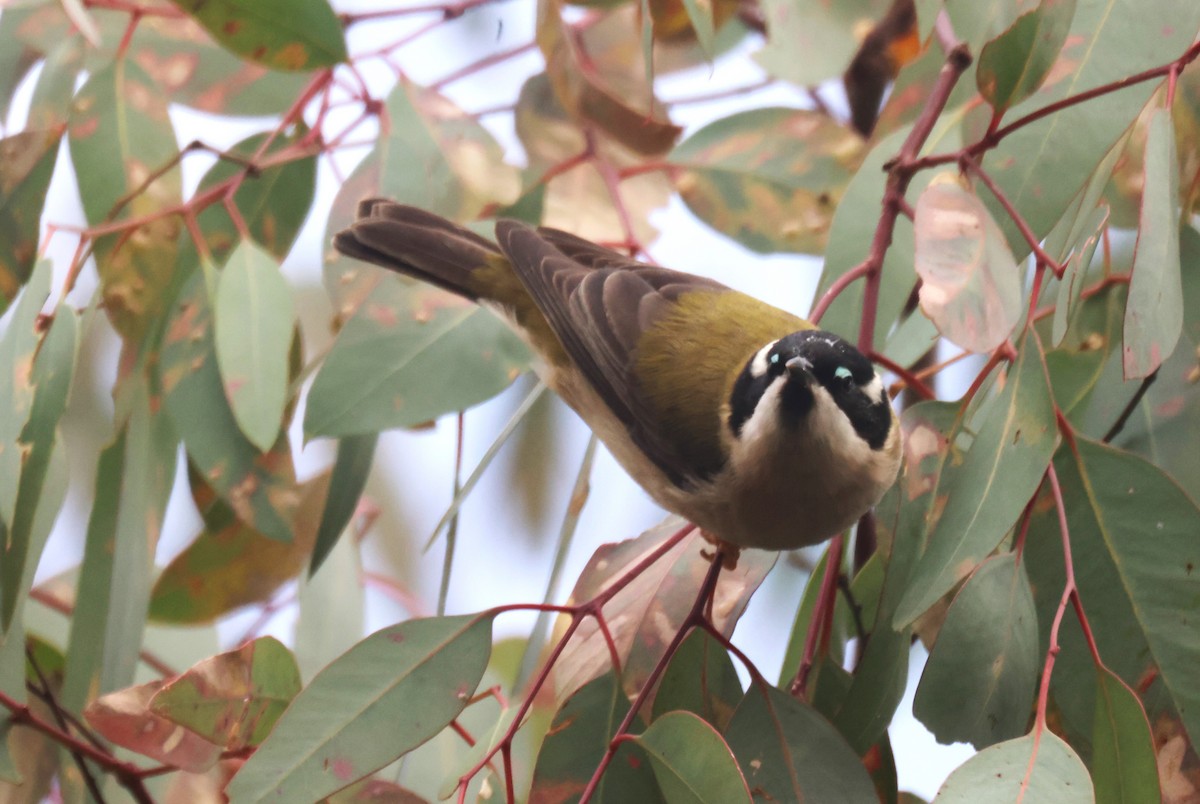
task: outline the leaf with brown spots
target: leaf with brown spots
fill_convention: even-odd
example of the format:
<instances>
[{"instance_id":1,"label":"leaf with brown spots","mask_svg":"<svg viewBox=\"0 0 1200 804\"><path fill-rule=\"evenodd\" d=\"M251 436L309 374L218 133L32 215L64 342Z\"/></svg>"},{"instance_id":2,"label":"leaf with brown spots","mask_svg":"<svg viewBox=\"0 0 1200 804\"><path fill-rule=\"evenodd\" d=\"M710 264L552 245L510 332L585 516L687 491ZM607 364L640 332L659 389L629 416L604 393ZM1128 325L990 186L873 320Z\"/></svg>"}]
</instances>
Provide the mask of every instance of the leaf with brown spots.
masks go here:
<instances>
[{"instance_id":1,"label":"leaf with brown spots","mask_svg":"<svg viewBox=\"0 0 1200 804\"><path fill-rule=\"evenodd\" d=\"M191 625L210 622L242 606L266 602L284 584L297 577L306 564L313 545L317 523L325 501L330 476L327 472L300 486L294 538L292 542L282 542L263 535L238 519L228 505L220 499L194 467L188 467L193 496L205 522L205 528L188 547L171 561L158 577L151 595L149 617L155 621L177 625Z\"/></svg>"},{"instance_id":2,"label":"leaf with brown spots","mask_svg":"<svg viewBox=\"0 0 1200 804\"><path fill-rule=\"evenodd\" d=\"M528 79L521 90L515 111L517 133L529 157L530 167L527 174L542 190L540 219L531 222L562 229L583 238L602 243L623 243L627 236L621 216L614 208L611 195L595 164L585 163L542 181L548 169L582 153L587 144L577 121L565 110L557 97L547 74L541 73ZM663 172L651 172L627 177L620 182L621 198L629 214L633 234L641 243L650 243L659 232L649 220L650 213L665 206L672 193L671 183ZM597 151L617 170L641 164L644 158L598 130L594 139ZM526 190L531 196L536 192L534 188Z\"/></svg>"},{"instance_id":3,"label":"leaf with brown spots","mask_svg":"<svg viewBox=\"0 0 1200 804\"><path fill-rule=\"evenodd\" d=\"M144 684L127 688L101 696L86 707L83 714L86 720L100 735L114 743L171 766L193 773L200 773L213 766L219 758L222 748L151 710L150 704L155 695L164 687L165 682L157 680Z\"/></svg>"},{"instance_id":4,"label":"leaf with brown spots","mask_svg":"<svg viewBox=\"0 0 1200 804\"><path fill-rule=\"evenodd\" d=\"M562 8L558 0L544 4L538 20L537 42L545 58L547 75L559 102L577 124L593 124L625 147L645 156L663 153L673 145L683 129L671 122L666 111L654 97L652 89L645 81L645 73L601 73L589 59L585 44L578 40L562 18ZM608 82L610 76L618 81L614 86Z\"/></svg>"},{"instance_id":5,"label":"leaf with brown spots","mask_svg":"<svg viewBox=\"0 0 1200 804\"><path fill-rule=\"evenodd\" d=\"M149 709L227 750L236 750L260 744L270 732L278 718L302 688L299 669L290 651L274 637L261 637L234 650L206 659L165 684L149 702Z\"/></svg>"},{"instance_id":6,"label":"leaf with brown spots","mask_svg":"<svg viewBox=\"0 0 1200 804\"><path fill-rule=\"evenodd\" d=\"M927 524L928 541L895 612L893 625L900 628L913 622L976 567L999 544L1037 490L1059 440L1052 399L1039 340L1031 334L1024 341L1017 360L1007 374L1002 392L988 403L987 413L963 462L937 491L947 497L941 515Z\"/></svg>"},{"instance_id":7,"label":"leaf with brown spots","mask_svg":"<svg viewBox=\"0 0 1200 804\"><path fill-rule=\"evenodd\" d=\"M823 253L835 207L864 155L863 140L854 132L823 114L804 110L771 108L739 113L710 124L680 144L668 157L669 163L686 169L675 181L684 202L702 220L756 252L782 252Z\"/></svg>"},{"instance_id":8,"label":"leaf with brown spots","mask_svg":"<svg viewBox=\"0 0 1200 804\"><path fill-rule=\"evenodd\" d=\"M271 794L282 801L319 799L362 779L436 735L462 711L480 683L491 650L492 616L484 614L412 620L378 631L364 639L321 671L290 705L267 738L229 784L227 792L232 801L258 801Z\"/></svg>"},{"instance_id":9,"label":"leaf with brown spots","mask_svg":"<svg viewBox=\"0 0 1200 804\"><path fill-rule=\"evenodd\" d=\"M165 310L167 289L174 265L181 222L176 215L162 215L166 209L176 207L181 201L180 173L176 165L147 185L149 178L179 155L164 96L140 67L121 59L91 76L74 99L69 128L70 152L88 222L93 225L128 219L145 220L141 225L97 238L94 252L101 281L105 310L117 331L129 341L139 342Z\"/></svg>"},{"instance_id":10,"label":"leaf with brown spots","mask_svg":"<svg viewBox=\"0 0 1200 804\"><path fill-rule=\"evenodd\" d=\"M54 131L26 131L0 140L0 315L5 310L17 291L28 279L37 256L40 219L50 181L56 162L61 129Z\"/></svg>"},{"instance_id":11,"label":"leaf with brown spots","mask_svg":"<svg viewBox=\"0 0 1200 804\"><path fill-rule=\"evenodd\" d=\"M241 59L214 43L207 32L194 20L169 18L150 15L140 20L129 47L130 57L160 84L173 101L212 114L258 116L284 113L312 76L303 72L281 72Z\"/></svg>"},{"instance_id":12,"label":"leaf with brown spots","mask_svg":"<svg viewBox=\"0 0 1200 804\"><path fill-rule=\"evenodd\" d=\"M212 315L201 274L195 272L183 287L166 327L158 368L167 410L185 444L189 456L206 479L236 513L239 519L260 533L278 541L292 542L294 516L300 497L284 426L272 450L262 454L240 431L224 393L215 351Z\"/></svg>"},{"instance_id":13,"label":"leaf with brown spots","mask_svg":"<svg viewBox=\"0 0 1200 804\"><path fill-rule=\"evenodd\" d=\"M346 60L347 54L341 25L335 13L325 0L171 0L175 4L194 17L220 44L241 57L276 70L299 71L332 66Z\"/></svg>"},{"instance_id":14,"label":"leaf with brown spots","mask_svg":"<svg viewBox=\"0 0 1200 804\"><path fill-rule=\"evenodd\" d=\"M622 681L627 692L636 694L661 656L692 605L702 579L711 564L701 551L712 548L695 531L619 592L603 607L604 614L622 663ZM638 537L613 544L604 544L595 552L580 575L571 596L572 602L588 601L642 559L684 524L673 516ZM777 559L777 553L752 550L743 552L735 569L722 572L718 581L713 608L714 624L727 636L731 634L750 599ZM591 617L581 625L556 664L554 674L556 693L562 698L608 670L612 662L607 644Z\"/></svg>"},{"instance_id":15,"label":"leaf with brown spots","mask_svg":"<svg viewBox=\"0 0 1200 804\"><path fill-rule=\"evenodd\" d=\"M1008 338L1022 314L1022 274L1001 231L980 199L953 174L948 172L937 175L918 199L914 221L916 236L915 269L922 281L919 293L921 310L947 339L971 351L983 353L996 348Z\"/></svg>"}]
</instances>

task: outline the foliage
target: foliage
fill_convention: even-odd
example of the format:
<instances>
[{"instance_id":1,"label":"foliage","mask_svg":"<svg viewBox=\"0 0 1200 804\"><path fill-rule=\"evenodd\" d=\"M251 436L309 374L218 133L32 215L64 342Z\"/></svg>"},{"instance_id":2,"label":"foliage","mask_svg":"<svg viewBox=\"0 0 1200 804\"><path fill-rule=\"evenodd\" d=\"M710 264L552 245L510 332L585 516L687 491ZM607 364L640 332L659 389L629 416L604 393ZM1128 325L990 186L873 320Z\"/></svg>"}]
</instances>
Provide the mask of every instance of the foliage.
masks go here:
<instances>
[{"instance_id":1,"label":"foliage","mask_svg":"<svg viewBox=\"0 0 1200 804\"><path fill-rule=\"evenodd\" d=\"M596 0L538 3L535 40L454 68L428 86L413 80L406 48L490 3L468 0L338 14L326 0L28 0L0 12L0 111L23 124L0 141L0 792L6 801L38 801L54 782L65 800L299 800L767 801L901 801L887 728L900 702L914 639L931 647L914 712L941 741L969 741L980 751L949 776L937 801L1194 801L1200 794L1200 449L1200 43L1200 6L1192 0L1093 1ZM677 196L698 220L753 252L824 255L812 319L854 340L904 391L905 472L873 513L827 547L789 621L787 665L764 673L730 637L777 556L748 551L731 570L704 555L699 535L675 520L597 550L564 605L548 598L444 617L458 508L505 439L539 417L537 387L466 482L433 537L447 536L440 615L411 617L360 639L363 586L367 581L421 609L400 580L358 570L358 545L378 513L366 495L379 433L457 414L460 470L464 409L496 396L530 366L527 348L484 309L325 251L320 254L337 337L326 350L281 268L310 213L324 217L327 241L375 193L468 223L511 215L646 255L655 236L648 214ZM34 583L52 528L70 521L68 457L96 466L78 571ZM467 112L442 91L453 82L486 81L485 68L532 53L541 63L509 106ZM657 76L721 73L729 52L749 42L766 77L750 85L670 102ZM180 148L172 107L262 123L257 133L224 150L202 138ZM172 488L185 484L202 522L193 543L162 569L154 561ZM303 591L294 651L261 631L273 613L292 604L291 581L322 569ZM263 614L241 642L213 656L213 624L249 606ZM493 621L514 610L558 619L518 641L494 639ZM295 461L307 439L337 439L329 471L301 479ZM83 224L42 213L57 178L79 187ZM736 95L745 108L685 131L678 110ZM319 160L340 171L347 155L359 160L325 209L316 190ZM590 447L561 529L564 555L587 495ZM480 119L511 122L525 152L519 169ZM787 81L809 95L806 108L784 108L757 93ZM72 441L71 410L94 406L92 447ZM216 160L193 189L180 166L196 154ZM88 345L107 334L121 342L116 363L101 361ZM76 248L68 265L38 258L62 238ZM965 394L944 379L947 366L973 367ZM851 118L823 97L844 87ZM382 67L393 79L381 93L371 71Z\"/></svg>"}]
</instances>

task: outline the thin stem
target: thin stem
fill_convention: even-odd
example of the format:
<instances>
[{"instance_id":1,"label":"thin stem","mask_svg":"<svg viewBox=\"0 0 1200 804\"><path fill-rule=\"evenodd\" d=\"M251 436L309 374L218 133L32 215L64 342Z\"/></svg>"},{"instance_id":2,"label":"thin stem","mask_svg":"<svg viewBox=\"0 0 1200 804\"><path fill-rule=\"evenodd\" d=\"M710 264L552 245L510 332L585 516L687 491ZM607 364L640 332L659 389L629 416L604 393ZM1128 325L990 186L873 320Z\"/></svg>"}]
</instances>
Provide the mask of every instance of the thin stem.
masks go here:
<instances>
[{"instance_id":1,"label":"thin stem","mask_svg":"<svg viewBox=\"0 0 1200 804\"><path fill-rule=\"evenodd\" d=\"M1129 419L1151 386L1157 379L1160 370L1156 370L1144 378L1133 396L1128 402L1115 422L1105 434L1101 440L1105 443L1110 443L1123 430Z\"/></svg>"},{"instance_id":2,"label":"thin stem","mask_svg":"<svg viewBox=\"0 0 1200 804\"><path fill-rule=\"evenodd\" d=\"M457 513L462 504L469 495L498 453L536 402L546 390L545 384L539 381L525 398L485 453L453 499L450 505L433 530L423 549L426 552L434 543L437 537Z\"/></svg>"},{"instance_id":3,"label":"thin stem","mask_svg":"<svg viewBox=\"0 0 1200 804\"><path fill-rule=\"evenodd\" d=\"M592 433L585 449L559 532L557 549L543 598L543 603L549 604L555 597L582 511L590 492L589 481L598 444L598 438ZM526 645L514 689L519 689L532 672L534 663L546 639L550 621L549 612L539 614Z\"/></svg>"},{"instance_id":4,"label":"thin stem","mask_svg":"<svg viewBox=\"0 0 1200 804\"><path fill-rule=\"evenodd\" d=\"M441 580L439 587L436 614L444 617L457 539L459 519L457 510L449 523L446 533L446 542ZM460 411L457 415L456 440L452 498L456 498L461 490L461 480L463 456L463 448L465 432L465 413Z\"/></svg>"}]
</instances>

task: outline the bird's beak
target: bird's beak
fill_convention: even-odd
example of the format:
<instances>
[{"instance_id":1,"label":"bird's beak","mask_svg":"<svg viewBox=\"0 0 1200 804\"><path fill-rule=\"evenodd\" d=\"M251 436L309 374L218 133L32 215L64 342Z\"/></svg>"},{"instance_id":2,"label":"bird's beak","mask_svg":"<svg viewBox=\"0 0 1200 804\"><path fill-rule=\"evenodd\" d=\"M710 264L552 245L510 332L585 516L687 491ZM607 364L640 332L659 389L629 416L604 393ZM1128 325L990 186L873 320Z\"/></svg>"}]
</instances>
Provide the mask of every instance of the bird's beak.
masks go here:
<instances>
[{"instance_id":1,"label":"bird's beak","mask_svg":"<svg viewBox=\"0 0 1200 804\"><path fill-rule=\"evenodd\" d=\"M810 371L811 363L803 357L794 357L785 362L785 367L788 373L790 379L801 383L807 386L812 379L812 375Z\"/></svg>"}]
</instances>

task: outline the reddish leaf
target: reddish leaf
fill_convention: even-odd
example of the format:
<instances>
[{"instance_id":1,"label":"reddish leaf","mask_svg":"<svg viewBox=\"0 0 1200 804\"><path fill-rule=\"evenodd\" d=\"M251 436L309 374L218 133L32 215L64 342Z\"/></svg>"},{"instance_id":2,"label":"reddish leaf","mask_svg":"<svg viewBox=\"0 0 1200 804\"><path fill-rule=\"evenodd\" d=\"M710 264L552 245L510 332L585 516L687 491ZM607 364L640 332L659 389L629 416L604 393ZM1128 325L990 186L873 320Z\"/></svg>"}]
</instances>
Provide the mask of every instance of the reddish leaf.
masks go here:
<instances>
[{"instance_id":1,"label":"reddish leaf","mask_svg":"<svg viewBox=\"0 0 1200 804\"><path fill-rule=\"evenodd\" d=\"M194 773L204 772L219 759L222 748L164 717L153 712L150 708L151 699L164 687L164 681L154 681L104 695L88 705L84 712L86 721L108 740L166 764Z\"/></svg>"},{"instance_id":2,"label":"reddish leaf","mask_svg":"<svg viewBox=\"0 0 1200 804\"><path fill-rule=\"evenodd\" d=\"M960 183L954 173L943 173L936 177L918 200L914 222L916 233L916 271L923 281L920 292L921 308L944 336L960 346L976 352L987 352L997 347L1009 337L1021 315L1021 274L1002 233L978 197Z\"/></svg>"},{"instance_id":3,"label":"reddish leaf","mask_svg":"<svg viewBox=\"0 0 1200 804\"><path fill-rule=\"evenodd\" d=\"M694 531L616 595L603 608L604 614L622 662L622 681L627 691L638 691L692 605L702 579L711 564L700 552L712 548ZM593 555L578 580L570 598L578 603L592 598L644 558L680 527L681 521L673 517L634 539L601 546ZM731 634L747 603L775 562L778 554L750 549L742 553L736 569L721 572L713 608L715 625L727 636ZM608 670L611 665L609 649L591 618L582 624L555 666L556 688L560 699Z\"/></svg>"}]
</instances>

